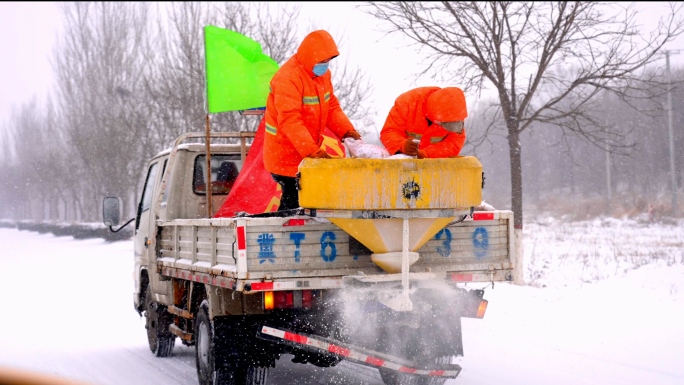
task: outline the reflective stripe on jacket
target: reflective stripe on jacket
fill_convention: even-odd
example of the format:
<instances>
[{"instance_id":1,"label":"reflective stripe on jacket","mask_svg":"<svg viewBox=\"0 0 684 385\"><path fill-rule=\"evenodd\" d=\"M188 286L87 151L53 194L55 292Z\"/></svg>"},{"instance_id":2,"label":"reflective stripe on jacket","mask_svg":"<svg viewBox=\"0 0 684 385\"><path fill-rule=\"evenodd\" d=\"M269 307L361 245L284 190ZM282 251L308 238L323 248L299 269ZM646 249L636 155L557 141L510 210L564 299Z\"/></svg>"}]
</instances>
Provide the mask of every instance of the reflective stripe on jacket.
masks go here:
<instances>
[{"instance_id":1,"label":"reflective stripe on jacket","mask_svg":"<svg viewBox=\"0 0 684 385\"><path fill-rule=\"evenodd\" d=\"M466 128L459 134L448 131L436 124L428 124L425 112L425 104L428 97L432 92L440 89L440 87L419 87L401 94L396 100L388 115L380 134L381 141L390 154L395 154L401 150L404 142L407 138L420 139L419 149L424 151L428 158L441 158L458 156L466 138Z\"/></svg>"},{"instance_id":2,"label":"reflective stripe on jacket","mask_svg":"<svg viewBox=\"0 0 684 385\"><path fill-rule=\"evenodd\" d=\"M348 132L354 130L353 126L342 110L334 93L329 69L323 76L315 77L312 71L314 65L322 61L339 55L335 42L328 32L319 30L311 33L303 40L296 54L285 63L276 73L270 83L271 88L267 101L265 117L266 123L266 132L264 146L264 167L271 173L292 177L296 175L299 164L303 158L316 152L321 147L323 140L322 134L326 126L336 135L341 138Z\"/></svg>"}]
</instances>

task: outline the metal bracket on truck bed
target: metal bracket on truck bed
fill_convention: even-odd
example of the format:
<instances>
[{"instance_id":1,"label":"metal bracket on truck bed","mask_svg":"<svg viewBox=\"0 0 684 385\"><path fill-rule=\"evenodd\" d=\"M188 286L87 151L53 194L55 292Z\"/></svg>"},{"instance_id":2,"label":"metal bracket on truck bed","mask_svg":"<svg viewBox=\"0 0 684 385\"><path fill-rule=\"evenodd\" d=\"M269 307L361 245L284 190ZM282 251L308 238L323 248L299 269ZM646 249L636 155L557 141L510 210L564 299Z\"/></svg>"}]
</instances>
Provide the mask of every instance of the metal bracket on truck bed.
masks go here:
<instances>
[{"instance_id":1,"label":"metal bracket on truck bed","mask_svg":"<svg viewBox=\"0 0 684 385\"><path fill-rule=\"evenodd\" d=\"M312 336L302 333L296 333L267 326L263 326L257 336L263 339L270 340L319 353L335 355L356 363L374 368L381 368L393 370L403 373L440 378L456 378L462 369L458 364L433 364L440 367L429 367L394 356L345 344L339 341L319 336Z\"/></svg>"},{"instance_id":2,"label":"metal bracket on truck bed","mask_svg":"<svg viewBox=\"0 0 684 385\"><path fill-rule=\"evenodd\" d=\"M472 209L423 209L401 210L355 210L333 209L308 209L307 215L324 218L345 218L368 219L403 218L435 218L458 217L466 216L471 214Z\"/></svg>"},{"instance_id":3,"label":"metal bracket on truck bed","mask_svg":"<svg viewBox=\"0 0 684 385\"><path fill-rule=\"evenodd\" d=\"M366 283L395 282L399 282L403 279L402 274L378 274L366 275L364 274L345 276L342 277L345 283L349 284L353 280L354 280ZM437 278L437 274L430 272L415 272L413 273L409 273L409 279L413 281L424 280L433 280Z\"/></svg>"}]
</instances>

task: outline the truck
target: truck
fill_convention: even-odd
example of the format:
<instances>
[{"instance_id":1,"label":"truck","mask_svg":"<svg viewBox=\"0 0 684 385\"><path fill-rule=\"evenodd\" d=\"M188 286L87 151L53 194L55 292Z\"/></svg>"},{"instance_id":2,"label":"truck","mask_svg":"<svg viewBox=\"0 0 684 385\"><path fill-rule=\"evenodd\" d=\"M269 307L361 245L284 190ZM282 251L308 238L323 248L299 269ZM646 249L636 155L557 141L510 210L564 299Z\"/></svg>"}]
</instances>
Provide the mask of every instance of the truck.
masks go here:
<instances>
[{"instance_id":1,"label":"truck","mask_svg":"<svg viewBox=\"0 0 684 385\"><path fill-rule=\"evenodd\" d=\"M455 358L464 354L461 318L483 318L488 304L484 288L495 282L512 281L517 269L513 241L513 213L505 210L480 211L484 174L478 160L472 155L446 159L304 159L298 175L300 208L289 212L241 213L225 218L212 217L228 195L231 187L221 183L222 169L242 170L254 132L194 132L181 135L171 147L149 160L135 218L133 279L133 302L135 310L144 317L149 347L156 357L171 356L175 341L194 347L199 384L266 384L269 368L274 368L283 355L291 355L292 362L328 368L344 360L378 369L384 384L440 384L458 376L462 369ZM112 229L119 224L119 198L106 197L103 204L104 223Z\"/></svg>"}]
</instances>

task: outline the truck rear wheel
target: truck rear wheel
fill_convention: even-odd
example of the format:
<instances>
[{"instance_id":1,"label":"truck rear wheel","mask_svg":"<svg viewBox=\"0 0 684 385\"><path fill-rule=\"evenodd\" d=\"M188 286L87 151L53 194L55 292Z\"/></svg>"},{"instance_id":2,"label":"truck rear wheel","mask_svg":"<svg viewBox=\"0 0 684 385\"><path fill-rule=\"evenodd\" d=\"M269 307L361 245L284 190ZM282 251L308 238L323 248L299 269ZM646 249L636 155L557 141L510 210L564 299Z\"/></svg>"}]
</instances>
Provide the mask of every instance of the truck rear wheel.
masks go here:
<instances>
[{"instance_id":1,"label":"truck rear wheel","mask_svg":"<svg viewBox=\"0 0 684 385\"><path fill-rule=\"evenodd\" d=\"M208 303L205 299L200 305L195 323L196 366L200 385L262 385L266 384L268 369L250 366L231 361L230 355L225 353L231 350L226 344L225 340L215 335L214 323L209 319Z\"/></svg>"},{"instance_id":2,"label":"truck rear wheel","mask_svg":"<svg viewBox=\"0 0 684 385\"><path fill-rule=\"evenodd\" d=\"M145 313L146 323L145 327L147 331L148 343L151 350L157 357L167 357L171 355L175 342L175 336L169 332L169 326L172 321L171 315L166 310L164 306L154 300L152 292L151 285L147 285L145 300Z\"/></svg>"}]
</instances>

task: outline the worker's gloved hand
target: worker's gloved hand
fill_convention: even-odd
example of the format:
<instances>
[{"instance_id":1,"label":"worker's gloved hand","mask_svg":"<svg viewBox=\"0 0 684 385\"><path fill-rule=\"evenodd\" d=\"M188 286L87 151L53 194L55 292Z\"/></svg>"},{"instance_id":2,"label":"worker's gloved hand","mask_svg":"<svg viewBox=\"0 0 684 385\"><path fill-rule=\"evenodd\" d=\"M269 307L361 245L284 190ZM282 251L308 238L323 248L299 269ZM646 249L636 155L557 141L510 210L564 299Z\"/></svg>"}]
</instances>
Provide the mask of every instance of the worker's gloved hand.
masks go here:
<instances>
[{"instance_id":1,"label":"worker's gloved hand","mask_svg":"<svg viewBox=\"0 0 684 385\"><path fill-rule=\"evenodd\" d=\"M403 144L401 150L403 154L411 156L416 156L418 153L418 143L415 143L412 139L408 138Z\"/></svg>"},{"instance_id":2,"label":"worker's gloved hand","mask_svg":"<svg viewBox=\"0 0 684 385\"><path fill-rule=\"evenodd\" d=\"M319 149L319 150L309 155L308 157L313 158L329 158L327 159L333 158L323 149Z\"/></svg>"},{"instance_id":3,"label":"worker's gloved hand","mask_svg":"<svg viewBox=\"0 0 684 385\"><path fill-rule=\"evenodd\" d=\"M427 153L423 150L418 150L417 158L420 159L428 158L428 157Z\"/></svg>"},{"instance_id":4,"label":"worker's gloved hand","mask_svg":"<svg viewBox=\"0 0 684 385\"><path fill-rule=\"evenodd\" d=\"M356 131L352 130L353 131L349 131L344 135L342 139L348 138L352 138L356 140L361 140L361 138L360 134Z\"/></svg>"}]
</instances>

